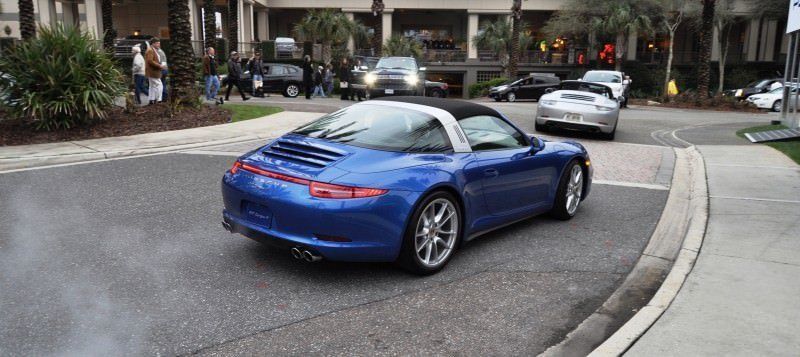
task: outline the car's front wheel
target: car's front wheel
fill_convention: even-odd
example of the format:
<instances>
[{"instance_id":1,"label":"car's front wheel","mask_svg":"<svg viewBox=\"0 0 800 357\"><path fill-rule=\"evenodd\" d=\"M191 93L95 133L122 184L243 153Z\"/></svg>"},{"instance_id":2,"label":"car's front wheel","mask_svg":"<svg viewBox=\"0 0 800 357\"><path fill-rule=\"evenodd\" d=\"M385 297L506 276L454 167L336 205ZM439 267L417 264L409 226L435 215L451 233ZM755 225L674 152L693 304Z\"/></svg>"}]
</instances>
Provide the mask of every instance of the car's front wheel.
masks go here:
<instances>
[{"instance_id":1,"label":"car's front wheel","mask_svg":"<svg viewBox=\"0 0 800 357\"><path fill-rule=\"evenodd\" d=\"M458 246L461 234L462 212L453 195L446 192L440 191L427 196L418 206L409 221L404 238L398 263L405 269L415 274L426 275L436 273L448 263Z\"/></svg>"},{"instance_id":2,"label":"car's front wheel","mask_svg":"<svg viewBox=\"0 0 800 357\"><path fill-rule=\"evenodd\" d=\"M508 102L515 102L516 100L516 96L514 92L510 92L507 94L507 98Z\"/></svg>"},{"instance_id":3,"label":"car's front wheel","mask_svg":"<svg viewBox=\"0 0 800 357\"><path fill-rule=\"evenodd\" d=\"M563 176L561 177L556 194L554 205L550 213L552 217L562 220L569 220L575 215L581 202L582 198L585 179L584 175L584 171L580 163L576 160L572 160L567 166Z\"/></svg>"},{"instance_id":4,"label":"car's front wheel","mask_svg":"<svg viewBox=\"0 0 800 357\"><path fill-rule=\"evenodd\" d=\"M290 83L285 87L284 92L284 96L294 98L298 96L300 92L300 86L294 83Z\"/></svg>"},{"instance_id":5,"label":"car's front wheel","mask_svg":"<svg viewBox=\"0 0 800 357\"><path fill-rule=\"evenodd\" d=\"M773 103L772 108L772 110L775 112L780 112L782 109L782 100L777 100Z\"/></svg>"},{"instance_id":6,"label":"car's front wheel","mask_svg":"<svg viewBox=\"0 0 800 357\"><path fill-rule=\"evenodd\" d=\"M430 96L433 97L439 98L443 98L445 97L444 92L440 89L432 89L431 92Z\"/></svg>"}]
</instances>

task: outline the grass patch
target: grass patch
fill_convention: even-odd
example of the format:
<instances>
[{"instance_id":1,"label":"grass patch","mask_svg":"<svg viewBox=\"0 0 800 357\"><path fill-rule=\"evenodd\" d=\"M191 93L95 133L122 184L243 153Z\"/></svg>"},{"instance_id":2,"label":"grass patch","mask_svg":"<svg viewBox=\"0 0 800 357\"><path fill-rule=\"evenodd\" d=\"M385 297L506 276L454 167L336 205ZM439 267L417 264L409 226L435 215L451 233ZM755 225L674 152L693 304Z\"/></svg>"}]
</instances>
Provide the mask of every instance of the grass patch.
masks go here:
<instances>
[{"instance_id":1,"label":"grass patch","mask_svg":"<svg viewBox=\"0 0 800 357\"><path fill-rule=\"evenodd\" d=\"M222 108L229 110L232 114L232 121L235 122L257 118L281 112L284 110L278 107L235 104L225 104Z\"/></svg>"},{"instance_id":2,"label":"grass patch","mask_svg":"<svg viewBox=\"0 0 800 357\"><path fill-rule=\"evenodd\" d=\"M778 150L779 150L800 165L800 139L796 139L791 141L771 142L763 143ZM779 125L769 125L757 126L743 129L736 132L737 136L745 138L744 133L750 133L773 130L786 129L784 125L777 124Z\"/></svg>"}]
</instances>

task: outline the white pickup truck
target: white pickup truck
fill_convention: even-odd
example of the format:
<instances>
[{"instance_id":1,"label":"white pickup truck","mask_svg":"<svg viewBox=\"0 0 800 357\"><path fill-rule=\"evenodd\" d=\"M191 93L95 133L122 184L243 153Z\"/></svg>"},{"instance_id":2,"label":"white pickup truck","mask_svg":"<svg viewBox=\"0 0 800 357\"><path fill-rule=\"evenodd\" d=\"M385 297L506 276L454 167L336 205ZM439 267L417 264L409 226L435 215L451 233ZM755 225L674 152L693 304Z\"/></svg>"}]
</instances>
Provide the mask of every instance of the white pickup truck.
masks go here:
<instances>
[{"instance_id":1,"label":"white pickup truck","mask_svg":"<svg viewBox=\"0 0 800 357\"><path fill-rule=\"evenodd\" d=\"M612 92L615 98L619 101L621 106L626 107L628 98L626 96L627 92L626 88L630 85L631 80L625 78L624 73L618 71L598 70L592 70L585 73L583 77L579 80L588 82L599 83L607 86L612 89Z\"/></svg>"}]
</instances>

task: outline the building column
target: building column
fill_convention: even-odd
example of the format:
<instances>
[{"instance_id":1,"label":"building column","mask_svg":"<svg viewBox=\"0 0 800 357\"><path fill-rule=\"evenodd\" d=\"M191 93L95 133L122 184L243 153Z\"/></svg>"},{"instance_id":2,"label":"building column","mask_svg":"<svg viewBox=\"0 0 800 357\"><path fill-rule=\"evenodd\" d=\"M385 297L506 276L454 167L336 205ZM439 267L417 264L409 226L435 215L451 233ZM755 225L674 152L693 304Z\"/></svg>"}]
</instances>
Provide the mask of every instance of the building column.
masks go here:
<instances>
[{"instance_id":1,"label":"building column","mask_svg":"<svg viewBox=\"0 0 800 357\"><path fill-rule=\"evenodd\" d=\"M270 39L269 36L269 21L268 10L263 9L256 12L257 20L257 38L262 41L266 41Z\"/></svg>"},{"instance_id":2,"label":"building column","mask_svg":"<svg viewBox=\"0 0 800 357\"><path fill-rule=\"evenodd\" d=\"M102 21L100 19L102 13L100 5L98 0L85 0L86 29L90 33L94 35L98 39L102 39L103 33Z\"/></svg>"},{"instance_id":3,"label":"building column","mask_svg":"<svg viewBox=\"0 0 800 357\"><path fill-rule=\"evenodd\" d=\"M468 13L467 38L467 45L468 49L467 54L467 58L472 59L478 59L478 52L475 43L473 39L478 33L479 29L479 14L475 13Z\"/></svg>"},{"instance_id":4,"label":"building column","mask_svg":"<svg viewBox=\"0 0 800 357\"><path fill-rule=\"evenodd\" d=\"M347 46L348 51L352 54L351 55L355 54L355 44L353 36L352 35L348 37ZM350 12L344 12L344 14L349 21L354 21L354 13Z\"/></svg>"},{"instance_id":5,"label":"building column","mask_svg":"<svg viewBox=\"0 0 800 357\"><path fill-rule=\"evenodd\" d=\"M383 45L391 37L392 33L392 26L393 10L385 10L382 14L382 40L381 44Z\"/></svg>"},{"instance_id":6,"label":"building column","mask_svg":"<svg viewBox=\"0 0 800 357\"><path fill-rule=\"evenodd\" d=\"M778 36L777 21L775 20L765 20L763 24L765 26L762 30L764 37L762 41L762 49L760 52L762 55L761 61L771 61L775 60L775 41L777 34Z\"/></svg>"},{"instance_id":7,"label":"building column","mask_svg":"<svg viewBox=\"0 0 800 357\"><path fill-rule=\"evenodd\" d=\"M756 56L758 49L758 37L759 19L754 19L749 21L746 36L745 45L745 49L747 54L746 59L749 63L757 60Z\"/></svg>"},{"instance_id":8,"label":"building column","mask_svg":"<svg viewBox=\"0 0 800 357\"><path fill-rule=\"evenodd\" d=\"M34 4L37 13L39 14L39 18L38 22L44 26L51 26L55 24L56 22L55 0L39 0Z\"/></svg>"}]
</instances>

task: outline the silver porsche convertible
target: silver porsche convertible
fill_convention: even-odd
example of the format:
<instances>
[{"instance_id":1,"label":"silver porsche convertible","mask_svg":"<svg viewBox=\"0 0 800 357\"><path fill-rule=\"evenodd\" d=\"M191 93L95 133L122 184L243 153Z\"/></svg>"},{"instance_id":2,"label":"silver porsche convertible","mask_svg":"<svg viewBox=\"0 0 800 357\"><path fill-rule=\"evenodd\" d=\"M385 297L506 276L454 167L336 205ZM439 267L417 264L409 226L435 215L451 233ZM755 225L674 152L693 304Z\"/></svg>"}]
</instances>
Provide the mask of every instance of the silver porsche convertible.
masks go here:
<instances>
[{"instance_id":1,"label":"silver porsche convertible","mask_svg":"<svg viewBox=\"0 0 800 357\"><path fill-rule=\"evenodd\" d=\"M558 128L570 130L594 132L609 140L613 140L616 132L620 106L619 102L614 96L611 88L603 84L579 81L564 81L556 88L548 89L547 93L540 98L535 119L535 131L545 132L552 128Z\"/></svg>"}]
</instances>

